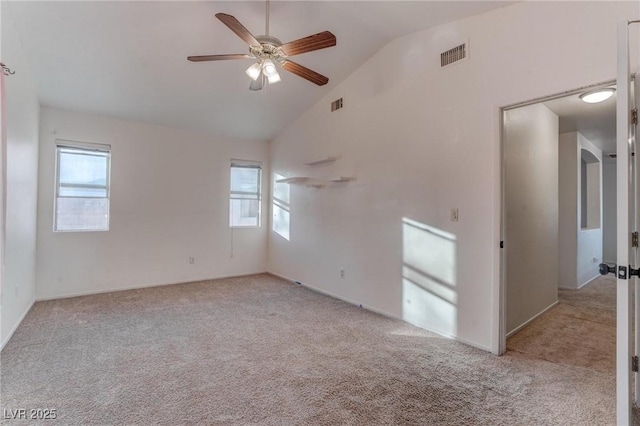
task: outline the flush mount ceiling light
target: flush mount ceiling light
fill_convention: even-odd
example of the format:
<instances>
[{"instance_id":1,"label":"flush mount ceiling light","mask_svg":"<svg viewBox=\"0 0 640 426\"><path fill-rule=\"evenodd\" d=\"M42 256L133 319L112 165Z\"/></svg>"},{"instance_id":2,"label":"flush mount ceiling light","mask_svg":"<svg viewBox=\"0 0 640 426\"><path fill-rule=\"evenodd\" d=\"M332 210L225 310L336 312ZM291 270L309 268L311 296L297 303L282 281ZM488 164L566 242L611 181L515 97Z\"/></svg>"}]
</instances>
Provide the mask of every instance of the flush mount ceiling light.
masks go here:
<instances>
[{"instance_id":1,"label":"flush mount ceiling light","mask_svg":"<svg viewBox=\"0 0 640 426\"><path fill-rule=\"evenodd\" d=\"M265 79L270 84L280 82L281 78L277 69L277 65L290 72L320 86L328 83L328 78L288 59L288 57L329 47L336 46L336 38L331 32L326 31L283 44L280 40L269 35L269 0L266 0L266 35L254 36L233 16L222 13L214 15L224 24L249 45L249 54L237 54L189 56L187 60L195 62L241 59L257 59L256 63L252 64L245 72L251 79L250 90L261 90Z\"/></svg>"},{"instance_id":2,"label":"flush mount ceiling light","mask_svg":"<svg viewBox=\"0 0 640 426\"><path fill-rule=\"evenodd\" d=\"M610 98L614 94L615 90L614 88L606 88L602 89L599 89L583 93L579 96L581 100L587 103L597 103L602 102Z\"/></svg>"}]
</instances>

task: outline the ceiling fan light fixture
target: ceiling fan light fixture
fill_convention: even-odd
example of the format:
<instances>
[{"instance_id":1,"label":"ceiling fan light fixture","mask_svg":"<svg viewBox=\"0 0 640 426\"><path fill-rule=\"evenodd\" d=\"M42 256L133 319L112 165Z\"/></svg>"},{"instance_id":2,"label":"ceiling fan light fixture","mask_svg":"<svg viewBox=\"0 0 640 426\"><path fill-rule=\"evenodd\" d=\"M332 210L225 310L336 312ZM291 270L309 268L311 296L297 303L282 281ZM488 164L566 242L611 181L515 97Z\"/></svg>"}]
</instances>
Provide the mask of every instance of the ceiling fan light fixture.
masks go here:
<instances>
[{"instance_id":1,"label":"ceiling fan light fixture","mask_svg":"<svg viewBox=\"0 0 640 426\"><path fill-rule=\"evenodd\" d=\"M262 74L257 80L253 81L251 81L250 85L249 90L253 91L257 91L262 90L263 85L263 81L264 77Z\"/></svg>"},{"instance_id":2,"label":"ceiling fan light fixture","mask_svg":"<svg viewBox=\"0 0 640 426\"><path fill-rule=\"evenodd\" d=\"M262 65L262 69L264 73L267 77L270 77L278 74L277 71L275 64L271 59L265 59Z\"/></svg>"},{"instance_id":3,"label":"ceiling fan light fixture","mask_svg":"<svg viewBox=\"0 0 640 426\"><path fill-rule=\"evenodd\" d=\"M249 53L237 54L208 55L188 56L187 60L194 62L200 62L245 59L252 59L256 61L246 70L246 74L251 78L250 90L260 90L266 81L271 84L281 81L277 68L276 62L285 70L319 86L327 85L329 78L288 59L288 57L331 47L336 45L336 37L329 31L325 31L295 40L283 44L278 38L269 35L269 0L266 0L266 14L265 35L255 36L233 16L225 13L216 13L215 17L225 25L246 43L249 49Z\"/></svg>"},{"instance_id":4,"label":"ceiling fan light fixture","mask_svg":"<svg viewBox=\"0 0 640 426\"><path fill-rule=\"evenodd\" d=\"M262 64L259 62L257 62L253 64L246 70L246 74L254 81L256 81L260 75L262 71Z\"/></svg>"},{"instance_id":5,"label":"ceiling fan light fixture","mask_svg":"<svg viewBox=\"0 0 640 426\"><path fill-rule=\"evenodd\" d=\"M281 78L278 72L276 70L275 73L271 75L268 75L267 77L269 84L271 84L276 83L281 81Z\"/></svg>"},{"instance_id":6,"label":"ceiling fan light fixture","mask_svg":"<svg viewBox=\"0 0 640 426\"><path fill-rule=\"evenodd\" d=\"M614 88L604 88L583 93L579 96L582 101L588 103L597 103L602 102L610 98L614 94L615 90Z\"/></svg>"}]
</instances>

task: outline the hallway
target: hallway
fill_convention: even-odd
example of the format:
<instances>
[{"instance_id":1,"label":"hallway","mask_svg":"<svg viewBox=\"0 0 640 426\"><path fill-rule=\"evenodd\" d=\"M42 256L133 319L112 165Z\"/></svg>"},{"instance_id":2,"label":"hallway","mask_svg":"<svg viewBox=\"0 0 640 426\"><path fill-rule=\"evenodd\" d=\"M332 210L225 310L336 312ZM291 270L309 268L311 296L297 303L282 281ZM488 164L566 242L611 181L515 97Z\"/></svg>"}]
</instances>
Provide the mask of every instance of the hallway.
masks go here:
<instances>
[{"instance_id":1,"label":"hallway","mask_svg":"<svg viewBox=\"0 0 640 426\"><path fill-rule=\"evenodd\" d=\"M597 278L579 290L559 290L559 303L522 330L507 340L507 350L517 352L558 364L586 368L615 375L616 315L616 304L615 277L608 276Z\"/></svg>"}]
</instances>

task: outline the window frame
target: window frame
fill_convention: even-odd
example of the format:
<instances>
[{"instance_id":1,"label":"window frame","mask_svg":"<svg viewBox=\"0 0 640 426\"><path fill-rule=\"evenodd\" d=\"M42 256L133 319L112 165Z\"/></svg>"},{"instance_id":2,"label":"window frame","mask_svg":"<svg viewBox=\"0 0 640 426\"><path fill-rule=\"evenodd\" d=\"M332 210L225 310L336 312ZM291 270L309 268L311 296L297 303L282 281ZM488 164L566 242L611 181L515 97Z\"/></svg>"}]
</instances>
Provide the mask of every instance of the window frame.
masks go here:
<instances>
[{"instance_id":1,"label":"window frame","mask_svg":"<svg viewBox=\"0 0 640 426\"><path fill-rule=\"evenodd\" d=\"M228 211L229 215L229 228L239 228L243 229L260 228L262 225L262 196L263 174L262 163L258 161L231 159L229 171L229 207ZM252 198L241 197L234 197L234 194L246 195L256 195L258 204L257 221L257 225L236 225L232 224L231 216L232 200L246 200ZM257 169L258 171L257 193L240 191L233 191L232 188L231 176L234 168Z\"/></svg>"},{"instance_id":2,"label":"window frame","mask_svg":"<svg viewBox=\"0 0 640 426\"><path fill-rule=\"evenodd\" d=\"M55 167L53 217L53 232L57 233L80 232L107 232L110 228L110 206L111 186L110 182L111 174L111 153L112 155L111 145L55 139ZM99 152L105 154L106 162L106 185L68 185L68 187L77 187L106 189L106 197L85 197L77 196L73 197L60 195L61 184L60 181L60 159L62 151L64 148L75 150L83 150L89 152ZM59 198L102 199L106 199L107 205L107 211L106 228L102 229L58 229L58 202Z\"/></svg>"}]
</instances>

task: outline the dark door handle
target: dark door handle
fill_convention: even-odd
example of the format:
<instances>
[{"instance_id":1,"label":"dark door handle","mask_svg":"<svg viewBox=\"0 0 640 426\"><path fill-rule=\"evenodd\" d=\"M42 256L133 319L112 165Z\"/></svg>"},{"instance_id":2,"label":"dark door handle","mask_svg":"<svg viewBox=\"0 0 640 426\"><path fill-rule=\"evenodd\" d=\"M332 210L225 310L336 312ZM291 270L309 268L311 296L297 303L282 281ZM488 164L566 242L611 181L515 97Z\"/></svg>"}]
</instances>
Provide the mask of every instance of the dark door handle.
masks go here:
<instances>
[{"instance_id":1,"label":"dark door handle","mask_svg":"<svg viewBox=\"0 0 640 426\"><path fill-rule=\"evenodd\" d=\"M599 266L599 271L601 275L606 275L610 273L616 275L616 264L610 265L602 262ZM629 266L629 277L636 276L640 277L640 268L635 269ZM627 279L626 275L627 271L627 267L620 267L621 271L618 275L618 278Z\"/></svg>"},{"instance_id":2,"label":"dark door handle","mask_svg":"<svg viewBox=\"0 0 640 426\"><path fill-rule=\"evenodd\" d=\"M608 273L615 274L616 272L616 266L615 264L611 265L605 263L601 263L600 265L599 263L599 271L601 275L605 275L610 274Z\"/></svg>"}]
</instances>

